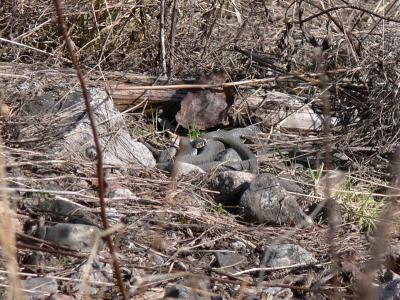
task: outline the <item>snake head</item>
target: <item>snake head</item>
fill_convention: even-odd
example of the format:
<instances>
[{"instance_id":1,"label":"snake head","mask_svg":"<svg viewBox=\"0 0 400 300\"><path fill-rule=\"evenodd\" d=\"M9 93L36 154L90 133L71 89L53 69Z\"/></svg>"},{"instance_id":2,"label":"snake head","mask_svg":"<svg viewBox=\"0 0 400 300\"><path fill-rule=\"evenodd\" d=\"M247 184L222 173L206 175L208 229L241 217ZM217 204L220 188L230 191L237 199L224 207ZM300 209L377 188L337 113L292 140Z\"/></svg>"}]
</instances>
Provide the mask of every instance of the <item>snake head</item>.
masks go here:
<instances>
[{"instance_id":1,"label":"snake head","mask_svg":"<svg viewBox=\"0 0 400 300\"><path fill-rule=\"evenodd\" d=\"M207 144L207 140L203 138L199 137L201 138L198 138L192 141L192 144L193 148L197 149L201 149L202 148Z\"/></svg>"}]
</instances>

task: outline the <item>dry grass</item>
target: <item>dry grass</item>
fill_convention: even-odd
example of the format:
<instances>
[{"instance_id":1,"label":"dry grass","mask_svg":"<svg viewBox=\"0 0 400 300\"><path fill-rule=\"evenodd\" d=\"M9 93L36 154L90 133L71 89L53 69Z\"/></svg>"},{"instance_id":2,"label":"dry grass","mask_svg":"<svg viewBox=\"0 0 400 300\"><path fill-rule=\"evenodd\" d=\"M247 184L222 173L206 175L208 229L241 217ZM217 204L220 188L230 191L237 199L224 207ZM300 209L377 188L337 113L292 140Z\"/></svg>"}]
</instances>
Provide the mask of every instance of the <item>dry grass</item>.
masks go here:
<instances>
[{"instance_id":1,"label":"dry grass","mask_svg":"<svg viewBox=\"0 0 400 300\"><path fill-rule=\"evenodd\" d=\"M318 14L325 9L314 1L280 1L268 4L266 1L181 1L178 4L177 24L173 50L170 45L172 5L167 1L166 18L166 65L175 77L194 77L213 70L225 70L235 80L291 75L291 80L277 80L259 87L305 96L317 112L323 112L324 87L329 93L331 115L342 121L332 129L332 147L346 153L353 163L352 177L358 188L371 192L374 201L384 201L390 175L390 155L399 143L398 60L400 56L398 23L372 16L371 12L397 19L398 3L385 8L366 6L334 10ZM210 282L215 284L214 292L239 298L236 284L250 288L258 284L247 274L233 275L209 265L210 251L230 249L233 242L240 241L246 246L248 260L255 264L263 258L259 248L279 240L297 243L311 251L322 264L309 269L276 270L267 273L269 281L286 278L288 286L295 288L299 284L304 290L297 290L298 296L307 294L332 296L330 280L331 264L351 265L362 270L363 264L369 258L368 243L353 222L358 223L351 218L337 228L334 238L329 242L326 225L293 231L291 228L244 225L213 202L213 193L205 188L209 177L183 178L173 182L166 176L154 170L134 167L121 174L110 174L108 183L128 188L140 198L137 200L107 201L108 208L121 215L126 225L120 237L121 264L134 271L137 281L131 281L136 293L161 292L156 289L177 280L165 275L172 271L186 272L181 277L201 278L200 282ZM49 158L41 152L57 137L56 124L61 120L50 117L31 121L16 116L26 102L45 92L54 91L61 99L66 91L77 84L73 74L66 81L65 77L55 77L50 67L48 73L35 71L6 76L0 72L0 100L11 108L10 116L2 116L4 125L2 129L8 158L7 183L22 191L19 196L12 195L12 203L20 203L18 212L22 222L37 222L40 216L30 210L30 206L44 197L64 197L98 211L96 195L91 184L96 180L94 166L81 161L46 162ZM103 87L110 73L106 71L122 71L121 75L113 80L124 80L123 72L159 75L163 67L159 57L159 1L137 0L134 4L120 1L64 1L64 12L69 31L81 64L88 74L93 73L91 84ZM57 28L53 3L37 0L19 2L8 0L0 7L0 61L31 64L34 66L71 67L64 42ZM316 132L307 136L277 131L276 128L263 128L265 133L253 147L258 154L261 169L278 175L294 175L307 192L302 201L307 205L316 201L310 170L295 171L293 165L282 163L282 155L275 149L292 149L297 146L309 156L324 147L323 134ZM5 261L1 263L8 266L9 286L17 287L13 231L0 226L0 235L11 238L7 241L0 240ZM131 131L161 141L151 126L151 115L134 114L129 117ZM267 55L276 72L233 50L235 46ZM232 118L248 124L255 118L242 102L235 109ZM44 272L64 279L68 273L68 265L56 270L44 268ZM349 282L339 282L344 296L358 295ZM302 273L310 278L313 283L308 286L303 282L289 277ZM161 267L153 264L151 258L156 254L165 260ZM329 1L326 7L344 7L343 1ZM336 261L328 255L331 244L336 245ZM32 139L23 143L17 141L19 132ZM50 182L62 188L60 193L48 186ZM238 89L239 99L245 98L246 91ZM19 249L17 254L23 257L27 250ZM2 222L11 222L12 212ZM322 72L324 76L312 76L315 72ZM8 235L1 234L1 230L7 229ZM161 277L148 277L152 273ZM4 211L9 211L5 201ZM173 65L169 65L173 53Z\"/></svg>"}]
</instances>

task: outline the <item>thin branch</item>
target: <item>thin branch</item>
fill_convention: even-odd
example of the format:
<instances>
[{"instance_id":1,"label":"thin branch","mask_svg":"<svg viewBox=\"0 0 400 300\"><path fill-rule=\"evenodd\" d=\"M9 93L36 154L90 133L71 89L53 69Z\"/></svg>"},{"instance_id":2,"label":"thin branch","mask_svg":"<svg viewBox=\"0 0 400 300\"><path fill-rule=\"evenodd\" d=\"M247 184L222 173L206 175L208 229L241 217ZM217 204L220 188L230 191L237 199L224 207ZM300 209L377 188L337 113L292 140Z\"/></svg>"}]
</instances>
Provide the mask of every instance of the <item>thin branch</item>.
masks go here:
<instances>
[{"instance_id":1,"label":"thin branch","mask_svg":"<svg viewBox=\"0 0 400 300\"><path fill-rule=\"evenodd\" d=\"M219 84L183 84L173 85L151 86L116 86L115 88L119 90L150 90L189 89L201 89L214 88L234 86L245 85L258 85L264 83L268 83L278 81L283 81L291 79L301 79L307 81L312 81L315 85L320 82L312 78L320 77L323 73L306 73L304 74L297 74L281 76L273 77L258 79L244 80L240 81L223 83ZM361 66L353 69L345 69L347 68L333 70L325 72L327 74L335 74L347 72L354 72L362 70Z\"/></svg>"},{"instance_id":2,"label":"thin branch","mask_svg":"<svg viewBox=\"0 0 400 300\"><path fill-rule=\"evenodd\" d=\"M395 19L381 15L367 9L354 5L349 4L349 5L338 6L330 7L331 8L321 10L320 12L304 19L300 22L304 23L309 21L313 19L337 10L348 9L358 10L384 20L394 22L396 23L400 23L400 20ZM308 3L313 5L313 3L308 2Z\"/></svg>"},{"instance_id":3,"label":"thin branch","mask_svg":"<svg viewBox=\"0 0 400 300\"><path fill-rule=\"evenodd\" d=\"M163 75L167 74L166 60L165 41L165 0L161 0L160 5L160 56L162 69Z\"/></svg>"},{"instance_id":4,"label":"thin branch","mask_svg":"<svg viewBox=\"0 0 400 300\"><path fill-rule=\"evenodd\" d=\"M100 211L104 230L108 230L109 226L105 209L105 189L104 185L103 162L101 147L99 140L94 117L93 114L90 103L89 95L85 81L71 42L64 24L60 0L54 0L60 29L61 30L74 66L81 86L87 112L93 136L97 155L97 173L99 189L99 195ZM122 277L120 272L119 263L115 251L111 235L107 235L106 240L113 260L114 274L115 277L123 298L127 300L128 298L124 288Z\"/></svg>"},{"instance_id":5,"label":"thin branch","mask_svg":"<svg viewBox=\"0 0 400 300\"><path fill-rule=\"evenodd\" d=\"M171 78L173 74L175 50L175 40L176 32L177 14L177 10L176 5L177 7L178 0L173 0L172 20L171 21L170 41L170 56L168 72L168 77Z\"/></svg>"}]
</instances>

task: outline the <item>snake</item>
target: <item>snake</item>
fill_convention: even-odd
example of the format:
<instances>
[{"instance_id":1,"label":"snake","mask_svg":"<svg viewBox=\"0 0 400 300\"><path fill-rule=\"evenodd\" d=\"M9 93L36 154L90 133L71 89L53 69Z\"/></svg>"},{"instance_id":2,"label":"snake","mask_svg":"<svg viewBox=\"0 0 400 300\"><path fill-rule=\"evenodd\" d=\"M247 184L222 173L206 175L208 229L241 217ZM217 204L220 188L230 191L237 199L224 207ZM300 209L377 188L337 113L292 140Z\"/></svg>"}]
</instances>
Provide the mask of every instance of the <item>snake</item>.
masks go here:
<instances>
[{"instance_id":1,"label":"snake","mask_svg":"<svg viewBox=\"0 0 400 300\"><path fill-rule=\"evenodd\" d=\"M183 148L180 155L176 156L178 161L195 165L206 171L221 165L229 169L241 171L247 170L251 172L257 172L257 162L256 157L252 151L239 138L246 135L254 135L254 131L246 128L238 128L229 131L221 130L205 133L200 138L204 140L204 146L199 154L195 155L187 154L192 151L195 147L194 143L187 137L181 137L180 148ZM242 160L236 161L230 161L226 162L216 161L217 155L226 148L233 148L239 155ZM173 160L166 162L161 162L157 164L157 168L164 170L171 171L174 165L174 161Z\"/></svg>"}]
</instances>

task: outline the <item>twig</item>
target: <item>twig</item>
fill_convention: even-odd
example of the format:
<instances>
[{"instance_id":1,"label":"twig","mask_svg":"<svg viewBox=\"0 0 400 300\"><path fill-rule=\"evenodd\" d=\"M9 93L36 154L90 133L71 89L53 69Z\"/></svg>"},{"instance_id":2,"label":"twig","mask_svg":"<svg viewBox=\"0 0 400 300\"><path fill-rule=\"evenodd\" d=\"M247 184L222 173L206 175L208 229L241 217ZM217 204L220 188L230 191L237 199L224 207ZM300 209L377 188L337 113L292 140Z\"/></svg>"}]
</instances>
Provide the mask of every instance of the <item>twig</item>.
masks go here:
<instances>
[{"instance_id":1,"label":"twig","mask_svg":"<svg viewBox=\"0 0 400 300\"><path fill-rule=\"evenodd\" d=\"M165 41L165 0L161 0L160 5L160 56L162 69L163 75L167 74L166 60Z\"/></svg>"},{"instance_id":2,"label":"twig","mask_svg":"<svg viewBox=\"0 0 400 300\"><path fill-rule=\"evenodd\" d=\"M133 87L122 86L120 87L116 86L115 89L122 90L150 90L189 89L201 89L214 88L244 85L258 85L264 83L268 83L278 81L284 81L290 79L306 79L309 77L313 78L315 77L319 77L324 73L307 73L303 74L297 74L281 76L273 77L258 79L254 79L231 82L224 83L218 84L180 84L174 85L152 86L131 86ZM346 68L327 71L325 73L330 75L347 72L354 72L359 71L363 69L362 67L358 67L353 69L346 69Z\"/></svg>"},{"instance_id":3,"label":"twig","mask_svg":"<svg viewBox=\"0 0 400 300\"><path fill-rule=\"evenodd\" d=\"M97 155L97 171L99 194L100 211L104 230L108 230L109 226L105 209L105 199L104 201L105 194L102 153L92 109L91 108L89 96L85 81L71 42L64 24L60 0L53 0L57 11L58 22L64 38L67 48L69 52L81 86L87 112L90 123ZM115 251L112 239L110 235L106 235L106 240L113 260L114 274L123 299L127 300L128 298L123 283L122 277L120 272L119 263Z\"/></svg>"},{"instance_id":4,"label":"twig","mask_svg":"<svg viewBox=\"0 0 400 300\"><path fill-rule=\"evenodd\" d=\"M5 259L5 266L8 272L9 282L7 289L8 291L8 299L14 299L19 300L23 299L23 295L21 292L21 284L20 279L17 273L19 269L18 265L16 247L16 228L13 216L15 215L13 210L11 209L8 197L8 193L6 189L5 170L3 155L0 155L0 195L1 199L0 206L0 243L2 255ZM0 140L0 153L4 153L1 144L2 141Z\"/></svg>"},{"instance_id":5,"label":"twig","mask_svg":"<svg viewBox=\"0 0 400 300\"><path fill-rule=\"evenodd\" d=\"M237 276L244 274L255 273L255 272L264 271L264 272L269 271L275 271L289 269L297 268L310 267L321 267L328 264L331 264L331 262L325 262L327 263L312 264L308 264L302 263L284 266L278 267L269 267L253 268L237 272L232 275Z\"/></svg>"},{"instance_id":6,"label":"twig","mask_svg":"<svg viewBox=\"0 0 400 300\"><path fill-rule=\"evenodd\" d=\"M10 43L11 44L21 47L29 49L40 53L43 54L54 57L55 56L54 53L50 53L43 50L38 49L21 43L5 39L0 37L0 42ZM65 62L71 63L72 62L67 59L63 58L60 59Z\"/></svg>"},{"instance_id":7,"label":"twig","mask_svg":"<svg viewBox=\"0 0 400 300\"><path fill-rule=\"evenodd\" d=\"M172 20L171 21L170 41L170 56L168 73L168 77L171 78L173 74L174 61L175 51L175 41L176 31L177 15L177 11L176 7L178 2L178 0L173 0Z\"/></svg>"},{"instance_id":8,"label":"twig","mask_svg":"<svg viewBox=\"0 0 400 300\"><path fill-rule=\"evenodd\" d=\"M396 225L400 208L399 207L399 197L389 197L385 204L379 217L379 220L376 227L374 239L371 245L371 258L366 266L365 277L364 275L361 281L361 288L364 288L365 299L377 299L377 292L372 285L373 276L382 263L382 257L385 257L385 253L388 253L390 248L390 241L393 235L396 231ZM400 147L398 147L393 155L392 168L391 172L392 174L392 178L391 187L396 189L400 187ZM393 190L388 189L388 195L392 196Z\"/></svg>"},{"instance_id":9,"label":"twig","mask_svg":"<svg viewBox=\"0 0 400 300\"><path fill-rule=\"evenodd\" d=\"M333 11L344 9L349 9L358 10L384 20L393 22L398 23L400 23L400 20L395 19L381 15L367 9L363 8L359 6L348 4L349 5L337 6L331 7L327 9L323 9L318 13L306 18L301 21L303 23L307 22L313 19ZM310 2L308 2L309 4L314 5L314 3Z\"/></svg>"}]
</instances>

